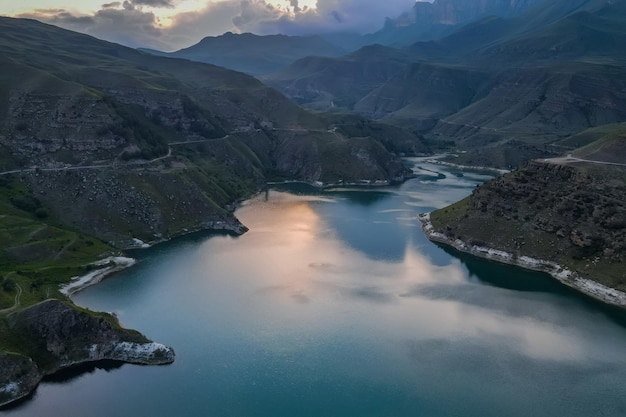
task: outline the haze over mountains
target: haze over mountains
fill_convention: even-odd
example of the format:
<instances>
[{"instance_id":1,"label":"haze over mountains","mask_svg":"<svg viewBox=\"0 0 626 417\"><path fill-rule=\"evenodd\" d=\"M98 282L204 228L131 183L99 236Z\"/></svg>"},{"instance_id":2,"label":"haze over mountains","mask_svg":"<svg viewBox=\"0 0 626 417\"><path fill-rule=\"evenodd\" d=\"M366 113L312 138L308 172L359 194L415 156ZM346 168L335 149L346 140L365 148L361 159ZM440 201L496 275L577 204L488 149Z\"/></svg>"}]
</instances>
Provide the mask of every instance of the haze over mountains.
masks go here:
<instances>
[{"instance_id":1,"label":"haze over mountains","mask_svg":"<svg viewBox=\"0 0 626 417\"><path fill-rule=\"evenodd\" d=\"M625 120L626 78L623 49L626 39L623 23L626 19L624 3L601 0L576 2L566 1L544 2L516 17L487 17L458 28L455 32L435 41L417 42L405 48L367 47L346 56L335 58L310 57L297 61L283 71L265 76L263 80L299 103L318 110L347 111L411 127L430 137L452 139L465 147L500 148L507 142L515 141L537 148L585 128ZM506 164L515 164L519 161L499 159Z\"/></svg>"},{"instance_id":2,"label":"haze over mountains","mask_svg":"<svg viewBox=\"0 0 626 417\"><path fill-rule=\"evenodd\" d=\"M517 1L489 0L478 2L463 0L437 0L431 3L426 1L417 1L412 9L397 17L387 18L384 27L377 31L364 35L347 32L321 32L315 36L297 36L275 35L260 36L249 33L235 34L229 32L219 36L207 36L197 44L169 53L148 49L144 50L159 55L183 58L218 65L255 75L266 74L283 68L297 59L309 56L335 56L349 53L363 46L378 44L392 46L407 46L418 41L437 39L469 22L485 16L499 16L506 17L518 15L538 4L544 0L525 0Z\"/></svg>"},{"instance_id":3,"label":"haze over mountains","mask_svg":"<svg viewBox=\"0 0 626 417\"><path fill-rule=\"evenodd\" d=\"M239 34L228 33L220 36L203 38L199 43L172 53L164 53L152 50L144 50L147 52L163 56L188 59L194 61L203 62L225 67L254 75L267 74L284 68L298 59L308 56L337 56L346 53L346 49L331 43L318 36L310 36L306 37L296 36L276 35L260 36L249 33Z\"/></svg>"},{"instance_id":4,"label":"haze over mountains","mask_svg":"<svg viewBox=\"0 0 626 417\"><path fill-rule=\"evenodd\" d=\"M317 111L348 112L409 128L435 141L444 138L472 151L465 158L468 163L513 166L543 154L561 138L586 128L624 120L625 112L623 46L626 42L623 3L605 0L501 1L438 0L433 2L417 2L411 10L396 18L389 19L380 31L364 36L341 34L312 37L263 36L230 34L206 38L198 44L168 55L217 64L258 76L265 83L279 90L294 102Z\"/></svg>"}]
</instances>

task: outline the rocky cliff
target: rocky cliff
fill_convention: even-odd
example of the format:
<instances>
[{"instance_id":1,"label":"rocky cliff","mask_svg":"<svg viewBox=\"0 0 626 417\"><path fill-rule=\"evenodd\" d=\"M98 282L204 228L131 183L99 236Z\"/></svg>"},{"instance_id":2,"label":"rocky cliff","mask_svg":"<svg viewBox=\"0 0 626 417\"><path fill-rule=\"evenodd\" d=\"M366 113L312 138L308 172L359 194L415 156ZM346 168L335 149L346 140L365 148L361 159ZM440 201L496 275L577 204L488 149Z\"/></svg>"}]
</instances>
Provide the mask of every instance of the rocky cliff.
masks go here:
<instances>
[{"instance_id":1,"label":"rocky cliff","mask_svg":"<svg viewBox=\"0 0 626 417\"><path fill-rule=\"evenodd\" d=\"M97 314L85 311L61 301L51 299L7 316L2 326L6 328L1 345L5 349L19 350L21 354L0 353L0 405L22 397L35 388L43 376L53 373L58 370L82 363L104 360L112 360L138 364L159 365L174 362L174 350L161 344L152 342L138 332L121 328L116 319L109 315L102 313Z\"/></svg>"},{"instance_id":2,"label":"rocky cliff","mask_svg":"<svg viewBox=\"0 0 626 417\"><path fill-rule=\"evenodd\" d=\"M416 1L414 7L409 11L396 18L388 18L383 29L364 38L370 43L378 43L388 45L409 45L415 42L435 39L473 21L489 16L509 17L519 15L534 7L548 2L544 0L443 0L425 1Z\"/></svg>"}]
</instances>

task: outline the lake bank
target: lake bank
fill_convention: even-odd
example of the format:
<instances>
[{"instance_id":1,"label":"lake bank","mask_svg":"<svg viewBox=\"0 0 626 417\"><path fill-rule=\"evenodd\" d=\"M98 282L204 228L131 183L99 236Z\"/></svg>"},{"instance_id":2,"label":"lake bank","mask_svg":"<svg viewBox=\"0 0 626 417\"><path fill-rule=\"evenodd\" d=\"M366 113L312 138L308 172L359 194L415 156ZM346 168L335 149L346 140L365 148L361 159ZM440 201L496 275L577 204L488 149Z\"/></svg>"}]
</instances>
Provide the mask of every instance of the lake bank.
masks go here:
<instances>
[{"instance_id":1,"label":"lake bank","mask_svg":"<svg viewBox=\"0 0 626 417\"><path fill-rule=\"evenodd\" d=\"M618 415L624 403L619 389L626 383L622 351L626 350L626 336L620 310L590 302L544 274L468 257L429 242L416 221L417 214L446 206L467 196L485 177L471 172L459 177L456 170L418 161L418 177L397 187L345 188L323 191L297 185L275 188L242 203L235 214L251 231L237 237L225 233L192 235L144 250L128 251L127 256L138 259L137 264L71 296L75 303L91 310L112 312L127 327L136 328L176 349L176 362L166 367L121 366L113 368L91 368L61 381L43 381L32 398L6 411L8 417L28 417L52 413L69 417L123 415L180 416L195 415L265 417L357 415L410 417L421 413L436 417L463 415L468 417L589 416L601 409L608 415ZM432 177L432 170L445 175Z\"/></svg>"},{"instance_id":2,"label":"lake bank","mask_svg":"<svg viewBox=\"0 0 626 417\"><path fill-rule=\"evenodd\" d=\"M452 238L442 233L436 232L430 220L430 213L423 213L418 216L424 232L429 240L450 246L459 251L483 258L507 264L518 266L525 269L547 273L561 283L601 302L621 308L626 308L626 293L603 285L595 281L584 278L569 269L551 261L524 256L516 256L511 253L495 248L473 245L459 239Z\"/></svg>"}]
</instances>

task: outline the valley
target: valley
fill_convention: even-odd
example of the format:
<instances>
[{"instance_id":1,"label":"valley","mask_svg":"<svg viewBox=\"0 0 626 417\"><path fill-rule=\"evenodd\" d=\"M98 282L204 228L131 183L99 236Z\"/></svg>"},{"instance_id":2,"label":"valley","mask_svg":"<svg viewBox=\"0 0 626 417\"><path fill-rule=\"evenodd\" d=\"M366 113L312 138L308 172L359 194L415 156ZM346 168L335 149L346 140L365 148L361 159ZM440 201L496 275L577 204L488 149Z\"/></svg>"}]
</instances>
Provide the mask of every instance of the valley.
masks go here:
<instances>
[{"instance_id":1,"label":"valley","mask_svg":"<svg viewBox=\"0 0 626 417\"><path fill-rule=\"evenodd\" d=\"M155 255L178 245L202 253L197 238L218 252L202 255L219 265L214 283L197 278L213 267L194 258L194 271L180 265L170 273L179 280L194 276L195 296L213 286L237 297L258 298L241 289L256 274L269 284L258 293L290 293L288 299L309 307L317 297L342 312L330 295L370 301L379 315L428 305L449 315L459 313L441 305L448 302L505 313L503 320L529 331L510 310L515 297L500 290L518 289L542 294L538 298L521 296L525 318L570 323L558 308L570 302L584 322L588 310L560 286L552 287L531 273L465 257L464 253L551 274L556 280L599 301L623 309L626 304L626 58L626 5L612 0L437 1L416 3L402 15L386 18L383 28L368 34L343 32L280 34L224 33L172 52L130 47L29 18L0 16L0 407L31 395L41 381L61 370L102 361L160 365L173 363L176 350L122 326L123 308L100 314L73 304L78 292L110 275L130 276L151 266ZM266 2L242 4L241 8L265 5L265 16L282 16L274 25L311 18L322 5L301 7L297 1L281 7ZM148 14L164 5L134 1L102 5L102 12ZM253 255L265 233L284 260L269 264ZM150 307L157 320L138 321L158 337L170 321ZM256 269L250 271L230 258L239 240ZM370 269L350 265L326 250L308 246L311 241L325 244ZM470 287L482 300L468 301L455 290L440 288L439 279L456 289ZM548 320L532 311L544 298L556 304ZM623 320L622 312L591 304L609 317L606 329ZM464 332L444 318L439 322L456 333L441 335L446 344ZM175 19L152 28L162 41L176 24ZM251 214L248 204L277 230L287 229L281 238ZM185 295L192 311L197 300L178 285L166 291ZM505 307L484 306L484 298L496 294ZM355 376L354 391L362 395L370 386ZM339 27L350 16L327 12ZM288 265L302 281L285 282ZM503 339L525 337L494 327ZM257 19L250 9L232 23ZM290 313L323 327L297 308ZM388 274L400 280L395 285L379 279ZM475 322L477 335L488 325L482 319ZM222 279L242 267L232 284ZM500 277L509 273L523 282L511 283ZM486 415L481 395L475 415ZM261 325L279 334L273 323L261 320ZM174 336L189 352L190 340ZM393 342L409 336L393 331ZM215 325L227 338L240 338ZM219 297L209 295L217 307L224 303ZM400 392L412 396L417 393L403 386ZM413 235L421 223L425 237ZM473 287L475 274L485 286ZM352 416L360 407L349 401ZM329 283L331 274L344 284ZM356 312L362 305L346 301ZM260 229L250 234L249 222ZM266 415L278 415L270 405ZM326 412L334 406L321 402Z\"/></svg>"}]
</instances>

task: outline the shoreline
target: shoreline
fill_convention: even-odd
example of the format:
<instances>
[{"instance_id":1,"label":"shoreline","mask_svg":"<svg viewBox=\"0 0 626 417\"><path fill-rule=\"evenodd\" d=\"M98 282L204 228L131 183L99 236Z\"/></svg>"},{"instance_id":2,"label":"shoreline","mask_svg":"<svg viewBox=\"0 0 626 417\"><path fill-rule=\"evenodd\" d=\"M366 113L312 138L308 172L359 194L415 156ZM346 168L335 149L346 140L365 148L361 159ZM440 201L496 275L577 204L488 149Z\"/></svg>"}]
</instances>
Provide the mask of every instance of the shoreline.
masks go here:
<instances>
[{"instance_id":1,"label":"shoreline","mask_svg":"<svg viewBox=\"0 0 626 417\"><path fill-rule=\"evenodd\" d=\"M81 291L90 286L97 284L110 275L128 268L136 264L138 262L133 258L118 256L112 256L89 264L87 265L99 266L103 266L84 275L70 278L70 282L61 286L59 290L61 293L69 298L74 294Z\"/></svg>"},{"instance_id":2,"label":"shoreline","mask_svg":"<svg viewBox=\"0 0 626 417\"><path fill-rule=\"evenodd\" d=\"M483 258L507 264L521 267L525 269L547 273L561 283L585 295L615 307L626 308L626 293L606 286L590 279L584 278L569 269L551 261L523 256L518 257L511 253L493 248L471 245L459 239L453 239L444 234L435 231L430 219L430 213L419 214L417 219L421 222L423 231L429 240L450 246L459 251Z\"/></svg>"},{"instance_id":3,"label":"shoreline","mask_svg":"<svg viewBox=\"0 0 626 417\"><path fill-rule=\"evenodd\" d=\"M88 287L98 284L107 277L115 273L131 267L138 263L136 259L124 256L109 256L109 257L87 264L97 268L83 275L79 276L70 277L68 283L59 285L59 292L71 299L72 295L83 290ZM137 238L131 238L133 244L122 249L123 251L134 249L149 249L159 244L168 242L185 236L194 233L204 231L225 231L239 236L247 232L249 229L235 218L236 222L216 221L209 222L193 230L184 229L179 233L174 234L168 238L147 243Z\"/></svg>"},{"instance_id":4,"label":"shoreline","mask_svg":"<svg viewBox=\"0 0 626 417\"><path fill-rule=\"evenodd\" d=\"M492 167L482 166L473 166L451 163L453 162L442 161L439 159L450 155L448 154L442 154L423 158L424 162L445 166L462 170L475 171L482 171L494 173L499 175L506 174L511 172L511 170L504 169Z\"/></svg>"}]
</instances>

